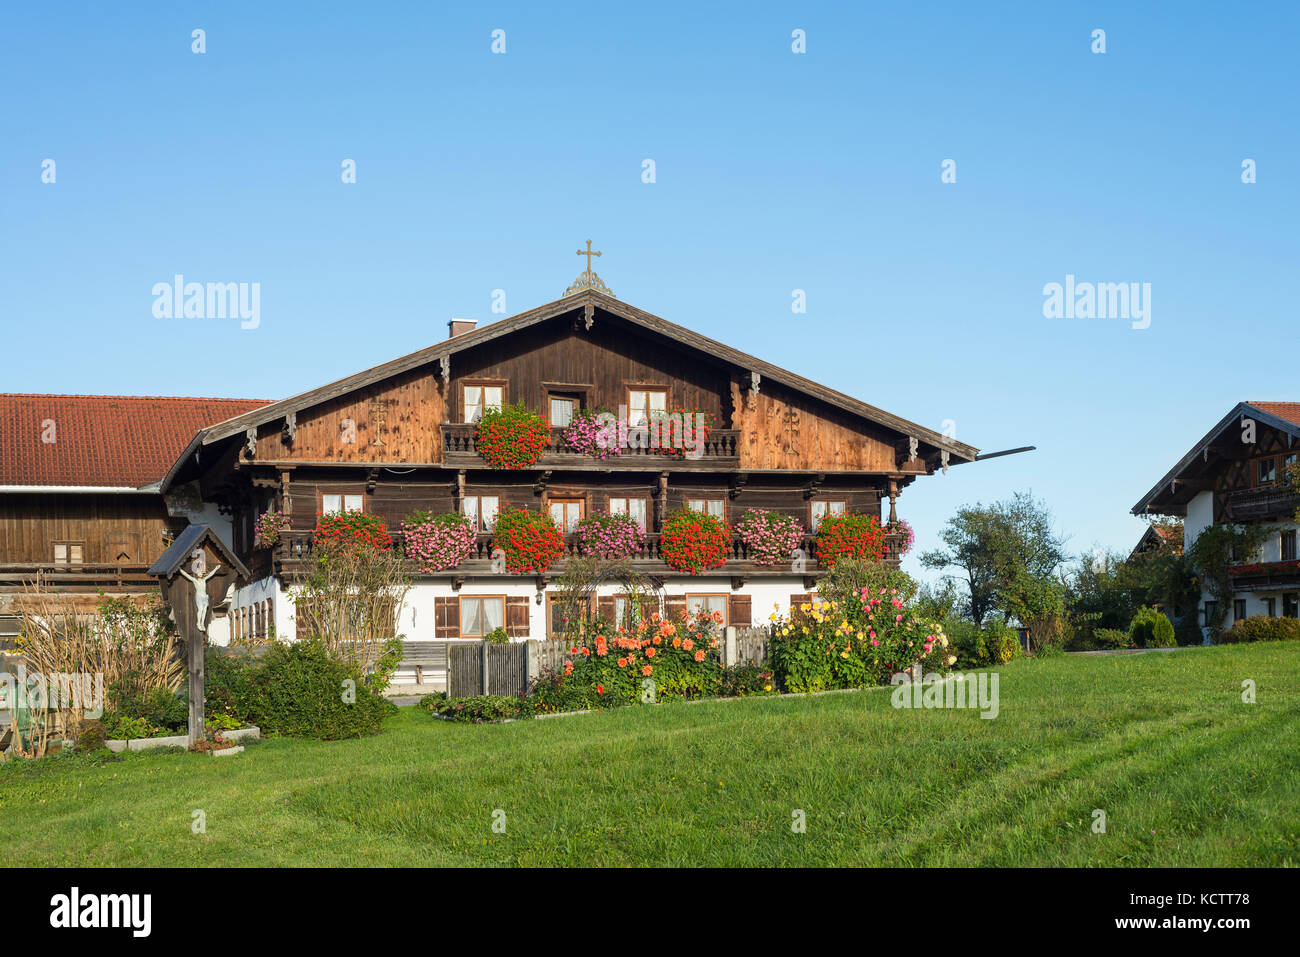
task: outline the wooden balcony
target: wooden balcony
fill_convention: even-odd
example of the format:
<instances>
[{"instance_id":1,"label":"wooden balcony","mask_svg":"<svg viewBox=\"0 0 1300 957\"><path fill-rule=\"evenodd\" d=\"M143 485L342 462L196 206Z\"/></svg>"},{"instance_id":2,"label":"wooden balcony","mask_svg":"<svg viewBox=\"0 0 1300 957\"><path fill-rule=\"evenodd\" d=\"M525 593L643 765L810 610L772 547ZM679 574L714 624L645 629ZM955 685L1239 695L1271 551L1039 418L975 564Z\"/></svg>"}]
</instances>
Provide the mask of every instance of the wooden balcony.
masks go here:
<instances>
[{"instance_id":1,"label":"wooden balcony","mask_svg":"<svg viewBox=\"0 0 1300 957\"><path fill-rule=\"evenodd\" d=\"M1270 489L1245 489L1222 493L1227 518L1232 521L1272 520L1293 517L1300 506L1300 497L1286 489L1274 488Z\"/></svg>"},{"instance_id":2,"label":"wooden balcony","mask_svg":"<svg viewBox=\"0 0 1300 957\"><path fill-rule=\"evenodd\" d=\"M157 585L156 579L146 574L150 563L90 563L68 564L44 563L0 563L0 590L17 591L28 585L46 588L56 587L71 592L106 590L138 591Z\"/></svg>"},{"instance_id":3,"label":"wooden balcony","mask_svg":"<svg viewBox=\"0 0 1300 957\"><path fill-rule=\"evenodd\" d=\"M575 469L592 468L601 470L620 469L705 469L738 465L740 432L733 429L714 429L707 432L702 453L697 459L673 450L672 455L667 451L622 449L620 454L598 459L575 450L564 442L564 429L551 429L551 447L533 467L537 469ZM443 462L450 466L489 468L488 464L478 455L474 424L442 424Z\"/></svg>"},{"instance_id":4,"label":"wooden balcony","mask_svg":"<svg viewBox=\"0 0 1300 957\"><path fill-rule=\"evenodd\" d=\"M806 559L771 566L755 563L747 546L737 538L732 541L727 560L723 566L702 573L696 578L770 578L800 575L810 579L818 578L826 571L817 560L813 549L814 536L805 535L800 547ZM491 534L481 533L469 555L455 568L428 574L419 571L412 561L406 562L412 580L450 580L501 574L493 570ZM313 549L311 532L285 532L274 553L275 572L288 580L295 580L310 571ZM642 546L628 561L636 571L653 576L681 575L663 562L660 535L652 533L645 536ZM580 557L582 553L576 535L566 535L561 555L545 574L549 579L562 575L569 560ZM896 548L901 544L902 536L887 535L890 551L885 562L897 568ZM402 550L402 532L393 532L393 549ZM514 576L525 579L529 575Z\"/></svg>"}]
</instances>

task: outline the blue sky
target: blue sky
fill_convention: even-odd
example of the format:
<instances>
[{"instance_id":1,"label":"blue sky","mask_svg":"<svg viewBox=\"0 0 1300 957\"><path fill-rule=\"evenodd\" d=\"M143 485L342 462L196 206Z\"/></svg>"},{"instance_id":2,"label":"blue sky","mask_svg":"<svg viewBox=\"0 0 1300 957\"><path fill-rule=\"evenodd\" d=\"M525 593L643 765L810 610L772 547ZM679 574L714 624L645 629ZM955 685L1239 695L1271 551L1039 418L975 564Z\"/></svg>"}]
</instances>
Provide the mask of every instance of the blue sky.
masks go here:
<instances>
[{"instance_id":1,"label":"blue sky","mask_svg":"<svg viewBox=\"0 0 1300 957\"><path fill-rule=\"evenodd\" d=\"M959 439L987 450L1034 444L1038 452L958 468L910 487L899 500L924 549L956 506L1029 489L1049 502L1074 551L1131 547L1143 528L1128 507L1239 399L1296 400L1294 286L1297 259L1296 4L1117 4L257 4L5 5L0 20L0 298L5 342L0 391L285 397L442 339L451 315L491 320L492 290L504 289L509 314L556 299L582 268L574 252L589 236L604 253L597 270L621 299L937 430L951 418ZM154 319L152 287L179 272L191 280L261 283L261 323L255 330L228 319ZM1070 274L1082 281L1151 283L1151 328L1136 331L1123 319L1044 319L1042 286ZM792 289L806 290L807 314L791 313ZM1243 159L1256 160L1258 182L1241 183ZM342 160L356 160L357 183L341 183ZM1092 30L1106 30L1106 53L1090 52ZM940 183L943 160L956 161L957 183ZM791 52L792 30L806 30L807 53ZM491 53L492 30L505 30L506 54ZM193 29L206 30L206 53L191 52ZM56 183L41 183L43 160L56 160ZM640 179L645 158L656 161L656 183Z\"/></svg>"}]
</instances>

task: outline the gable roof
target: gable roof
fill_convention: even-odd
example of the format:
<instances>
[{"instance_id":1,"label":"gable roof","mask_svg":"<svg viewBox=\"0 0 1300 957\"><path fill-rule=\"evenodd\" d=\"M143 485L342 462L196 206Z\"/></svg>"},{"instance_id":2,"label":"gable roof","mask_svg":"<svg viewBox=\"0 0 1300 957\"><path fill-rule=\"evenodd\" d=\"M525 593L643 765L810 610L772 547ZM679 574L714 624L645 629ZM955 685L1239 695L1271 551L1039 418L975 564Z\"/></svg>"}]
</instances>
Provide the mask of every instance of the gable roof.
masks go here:
<instances>
[{"instance_id":1,"label":"gable roof","mask_svg":"<svg viewBox=\"0 0 1300 957\"><path fill-rule=\"evenodd\" d=\"M194 435L203 427L268 404L266 400L166 397L0 394L0 419L6 431L0 444L0 486L30 489L77 487L111 489L137 489L160 480Z\"/></svg>"},{"instance_id":2,"label":"gable roof","mask_svg":"<svg viewBox=\"0 0 1300 957\"><path fill-rule=\"evenodd\" d=\"M1150 490L1131 509L1132 514L1139 515L1150 513L1182 514L1188 501L1201 490L1200 481L1222 461L1222 450L1240 447L1240 422L1244 416L1300 440L1300 402L1251 402L1239 403L1222 419Z\"/></svg>"},{"instance_id":3,"label":"gable roof","mask_svg":"<svg viewBox=\"0 0 1300 957\"><path fill-rule=\"evenodd\" d=\"M429 364L556 317L589 307L615 316L748 373L757 373L765 380L775 381L867 420L949 452L955 463L975 460L978 449L829 388L603 294L586 290L460 335L301 394L259 408L202 431L168 473L164 488L194 447L214 443L396 375Z\"/></svg>"},{"instance_id":4,"label":"gable roof","mask_svg":"<svg viewBox=\"0 0 1300 957\"><path fill-rule=\"evenodd\" d=\"M185 528L148 570L147 575L171 578L185 562L189 560L192 550L204 542L209 542L239 576L246 580L251 577L248 570L231 549L208 524L191 524Z\"/></svg>"}]
</instances>

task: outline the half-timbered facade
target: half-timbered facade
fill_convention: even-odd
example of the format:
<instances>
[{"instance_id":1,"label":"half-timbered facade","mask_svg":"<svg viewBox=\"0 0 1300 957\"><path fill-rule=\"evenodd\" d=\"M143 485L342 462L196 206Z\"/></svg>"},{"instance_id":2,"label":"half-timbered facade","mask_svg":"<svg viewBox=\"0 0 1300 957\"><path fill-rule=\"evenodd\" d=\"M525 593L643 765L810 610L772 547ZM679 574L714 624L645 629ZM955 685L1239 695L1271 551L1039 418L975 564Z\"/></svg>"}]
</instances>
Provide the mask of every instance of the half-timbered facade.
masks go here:
<instances>
[{"instance_id":1,"label":"half-timbered facade","mask_svg":"<svg viewBox=\"0 0 1300 957\"><path fill-rule=\"evenodd\" d=\"M918 477L974 460L978 450L633 307L603 291L581 287L560 300L478 329L469 321L452 321L448 338L431 347L297 396L267 405L200 432L161 483L167 495L184 493L221 509L233 547L253 573L233 597L230 628L236 634L296 634L295 608L287 593L308 568L318 514L355 508L382 516L393 530L415 509L467 514L479 524L478 542L468 559L449 571L415 576L397 628L408 640L475 638L501 624L513 637L544 637L552 632L555 583L568 557L539 576L494 573L491 543L493 517L508 506L549 511L565 529L596 510L626 512L644 524L645 543L632 565L661 583L667 611L696 606L721 611L731 624L747 625L813 591L821 573L814 558L777 568L758 566L735 541L725 566L696 576L675 573L660 560L658 531L664 516L683 505L737 521L749 507L778 510L798 518L810 537L822 515L854 510L896 519L898 495ZM646 411L684 409L704 411L713 423L702 446L687 457L633 449L600 461L565 446L561 425L576 408ZM494 470L476 451L474 421L483 409L521 401L553 423L552 444L532 469ZM253 548L255 518L270 506L286 510L291 524L273 549ZM621 598L613 585L596 599L612 614ZM565 556L578 553L570 534Z\"/></svg>"},{"instance_id":2,"label":"half-timbered facade","mask_svg":"<svg viewBox=\"0 0 1300 957\"><path fill-rule=\"evenodd\" d=\"M1203 530L1215 524L1262 524L1270 533L1259 555L1242 556L1234 580L1233 608L1227 610L1227 624L1255 615L1300 616L1300 563L1297 552L1297 510L1300 500L1288 487L1285 474L1300 453L1300 402L1241 402L1214 426L1131 510L1137 515L1163 514L1184 518L1184 543L1189 548ZM1198 619L1203 628L1215 611L1211 594L1203 593Z\"/></svg>"}]
</instances>

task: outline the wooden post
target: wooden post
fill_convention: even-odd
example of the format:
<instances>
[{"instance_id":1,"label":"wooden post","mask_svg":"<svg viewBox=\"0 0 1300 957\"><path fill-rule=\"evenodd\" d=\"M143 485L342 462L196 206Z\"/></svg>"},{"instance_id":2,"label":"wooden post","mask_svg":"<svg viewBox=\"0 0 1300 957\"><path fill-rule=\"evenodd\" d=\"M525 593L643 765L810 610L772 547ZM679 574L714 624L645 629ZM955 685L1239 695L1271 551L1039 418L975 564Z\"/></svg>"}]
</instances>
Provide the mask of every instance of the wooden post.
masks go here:
<instances>
[{"instance_id":1,"label":"wooden post","mask_svg":"<svg viewBox=\"0 0 1300 957\"><path fill-rule=\"evenodd\" d=\"M188 729L189 741L191 745L205 736L204 715L206 641L204 633L192 628L188 640Z\"/></svg>"},{"instance_id":2,"label":"wooden post","mask_svg":"<svg viewBox=\"0 0 1300 957\"><path fill-rule=\"evenodd\" d=\"M734 667L736 663L738 654L737 626L727 626L725 629L725 638L723 644L722 665L725 667Z\"/></svg>"},{"instance_id":3,"label":"wooden post","mask_svg":"<svg viewBox=\"0 0 1300 957\"><path fill-rule=\"evenodd\" d=\"M540 673L540 657L537 639L529 639L526 641L527 649L526 654L525 687L530 688L533 681Z\"/></svg>"},{"instance_id":4,"label":"wooden post","mask_svg":"<svg viewBox=\"0 0 1300 957\"><path fill-rule=\"evenodd\" d=\"M484 639L481 643L481 694L488 695L490 686L489 642Z\"/></svg>"}]
</instances>

